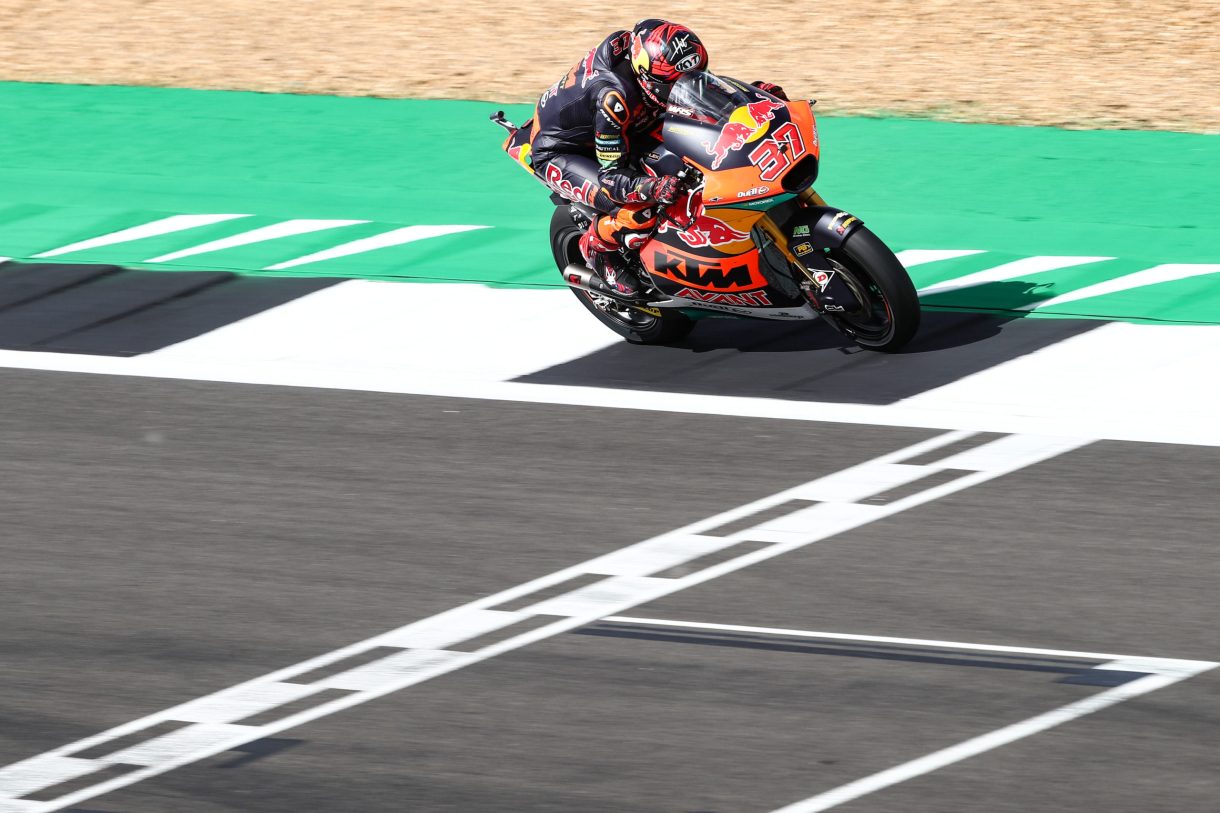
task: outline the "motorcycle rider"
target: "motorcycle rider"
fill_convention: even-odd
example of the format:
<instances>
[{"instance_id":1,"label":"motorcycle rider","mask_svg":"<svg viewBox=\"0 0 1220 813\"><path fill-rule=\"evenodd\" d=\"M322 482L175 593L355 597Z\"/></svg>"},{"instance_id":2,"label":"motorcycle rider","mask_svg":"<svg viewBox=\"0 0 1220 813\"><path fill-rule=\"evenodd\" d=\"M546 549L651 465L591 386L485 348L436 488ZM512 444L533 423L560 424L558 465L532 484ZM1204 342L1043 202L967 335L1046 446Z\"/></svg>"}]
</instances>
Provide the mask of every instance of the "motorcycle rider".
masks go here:
<instances>
[{"instance_id":1,"label":"motorcycle rider","mask_svg":"<svg viewBox=\"0 0 1220 813\"><path fill-rule=\"evenodd\" d=\"M614 31L541 96L536 109L530 142L533 172L559 194L601 212L580 240L580 249L589 267L617 292L627 296L638 296L642 284L622 250L634 253L644 242L656 223L656 206L672 203L679 193L677 176L655 176L638 169L632 158L632 145L659 128L672 85L684 73L707 69L708 54L700 39L686 26L652 17L636 23L631 31ZM756 81L755 86L784 98L780 87Z\"/></svg>"}]
</instances>

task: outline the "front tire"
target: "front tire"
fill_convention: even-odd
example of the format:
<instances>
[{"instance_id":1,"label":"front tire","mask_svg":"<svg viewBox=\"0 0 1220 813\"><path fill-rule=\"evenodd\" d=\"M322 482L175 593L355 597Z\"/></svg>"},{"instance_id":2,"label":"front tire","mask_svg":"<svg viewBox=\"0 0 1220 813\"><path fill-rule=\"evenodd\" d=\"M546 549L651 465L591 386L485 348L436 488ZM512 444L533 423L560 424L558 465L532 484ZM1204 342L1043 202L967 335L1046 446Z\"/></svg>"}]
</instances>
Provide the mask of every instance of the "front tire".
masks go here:
<instances>
[{"instance_id":1,"label":"front tire","mask_svg":"<svg viewBox=\"0 0 1220 813\"><path fill-rule=\"evenodd\" d=\"M694 322L682 314L669 310L659 310L659 314L647 313L642 310L623 304L612 298L573 288L572 292L586 309L605 325L633 344L665 344L675 342L685 337L694 326ZM570 263L585 264L579 247L579 241L584 231L572 218L571 210L567 205L556 206L550 225L550 241L554 260L561 273Z\"/></svg>"},{"instance_id":2,"label":"front tire","mask_svg":"<svg viewBox=\"0 0 1220 813\"><path fill-rule=\"evenodd\" d=\"M841 247L830 251L827 257L864 307L855 313L825 314L825 318L840 332L865 349L883 352L896 352L908 343L918 330L921 314L919 300L914 286L905 269L885 243L863 225L851 233Z\"/></svg>"}]
</instances>

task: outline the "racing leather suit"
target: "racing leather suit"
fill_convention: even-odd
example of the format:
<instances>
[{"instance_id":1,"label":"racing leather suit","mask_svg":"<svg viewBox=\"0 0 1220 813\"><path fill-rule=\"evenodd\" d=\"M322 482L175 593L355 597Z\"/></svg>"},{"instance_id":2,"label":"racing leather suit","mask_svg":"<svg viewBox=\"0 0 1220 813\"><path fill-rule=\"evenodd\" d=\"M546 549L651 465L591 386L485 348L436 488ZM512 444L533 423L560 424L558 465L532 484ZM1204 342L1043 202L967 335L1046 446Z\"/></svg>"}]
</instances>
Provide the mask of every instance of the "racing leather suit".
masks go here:
<instances>
[{"instance_id":1,"label":"racing leather suit","mask_svg":"<svg viewBox=\"0 0 1220 813\"><path fill-rule=\"evenodd\" d=\"M630 154L633 140L640 141L659 126L664 111L646 104L630 64L631 31L617 31L609 35L562 78L543 93L537 105L531 135L531 156L534 172L561 196L587 205L605 214L590 229L593 250L637 249L656 222L652 199L659 180L633 167Z\"/></svg>"}]
</instances>

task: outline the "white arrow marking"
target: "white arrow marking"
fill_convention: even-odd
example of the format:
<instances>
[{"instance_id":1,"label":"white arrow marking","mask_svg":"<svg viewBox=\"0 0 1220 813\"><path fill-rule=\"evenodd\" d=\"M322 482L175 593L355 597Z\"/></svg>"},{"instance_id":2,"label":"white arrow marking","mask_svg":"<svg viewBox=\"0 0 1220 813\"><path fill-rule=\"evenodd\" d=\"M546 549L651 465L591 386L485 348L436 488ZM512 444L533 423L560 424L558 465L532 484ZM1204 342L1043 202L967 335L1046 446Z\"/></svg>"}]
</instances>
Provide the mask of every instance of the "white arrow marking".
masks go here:
<instances>
[{"instance_id":1,"label":"white arrow marking","mask_svg":"<svg viewBox=\"0 0 1220 813\"><path fill-rule=\"evenodd\" d=\"M82 241L41 253L33 256L40 258L52 257L68 253L133 241L250 216L246 214L211 214L209 215L175 215L145 224L98 237Z\"/></svg>"},{"instance_id":2,"label":"white arrow marking","mask_svg":"<svg viewBox=\"0 0 1220 813\"><path fill-rule=\"evenodd\" d=\"M905 268L909 268L943 260L986 253L982 250L932 250L908 249L896 253L896 257Z\"/></svg>"},{"instance_id":3,"label":"white arrow marking","mask_svg":"<svg viewBox=\"0 0 1220 813\"><path fill-rule=\"evenodd\" d=\"M1022 306L1019 310L1039 310L1073 301L1097 297L1125 290L1215 273L1220 273L1220 264L1164 264L1092 285L1043 301Z\"/></svg>"},{"instance_id":4,"label":"white arrow marking","mask_svg":"<svg viewBox=\"0 0 1220 813\"><path fill-rule=\"evenodd\" d=\"M460 232L489 228L481 225L443 225L441 226L408 226L370 237L357 240L295 259L269 266L265 270L280 270L367 252L379 249Z\"/></svg>"},{"instance_id":5,"label":"white arrow marking","mask_svg":"<svg viewBox=\"0 0 1220 813\"><path fill-rule=\"evenodd\" d=\"M259 228L229 237L212 241L190 248L152 258L144 262L152 263L169 262L176 259L292 236L345 226L369 222L365 220L323 220L295 219Z\"/></svg>"},{"instance_id":6,"label":"white arrow marking","mask_svg":"<svg viewBox=\"0 0 1220 813\"><path fill-rule=\"evenodd\" d=\"M919 290L922 295L952 291L1004 280L1019 279L1053 270L1115 259L1110 257L1048 256L1034 256L1007 263L988 269L931 285Z\"/></svg>"}]
</instances>

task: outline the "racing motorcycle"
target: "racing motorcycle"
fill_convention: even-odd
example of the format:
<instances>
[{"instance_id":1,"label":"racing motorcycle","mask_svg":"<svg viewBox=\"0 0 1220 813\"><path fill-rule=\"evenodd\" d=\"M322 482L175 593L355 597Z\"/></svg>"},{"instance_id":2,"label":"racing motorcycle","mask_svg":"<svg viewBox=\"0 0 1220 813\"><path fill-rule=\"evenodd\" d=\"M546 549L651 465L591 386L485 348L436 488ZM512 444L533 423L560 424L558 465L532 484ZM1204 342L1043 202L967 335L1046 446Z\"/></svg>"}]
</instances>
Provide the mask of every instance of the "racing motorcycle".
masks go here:
<instances>
[{"instance_id":1,"label":"racing motorcycle","mask_svg":"<svg viewBox=\"0 0 1220 813\"><path fill-rule=\"evenodd\" d=\"M639 160L649 174L679 176L681 194L672 205L658 208L657 226L640 247L634 270L646 287L640 295L628 298L608 286L585 265L577 242L599 212L556 191L551 196L557 206L550 224L550 247L563 279L594 316L632 343L665 344L684 338L699 319L708 316L790 321L822 319L862 348L896 352L914 336L920 320L919 301L910 278L891 250L855 216L830 206L812 189L819 169L819 142L811 101L784 101L751 85L707 72L685 73L672 88L659 139ZM533 175L529 157L530 121L518 129L499 112L490 118L510 131L503 149Z\"/></svg>"}]
</instances>

